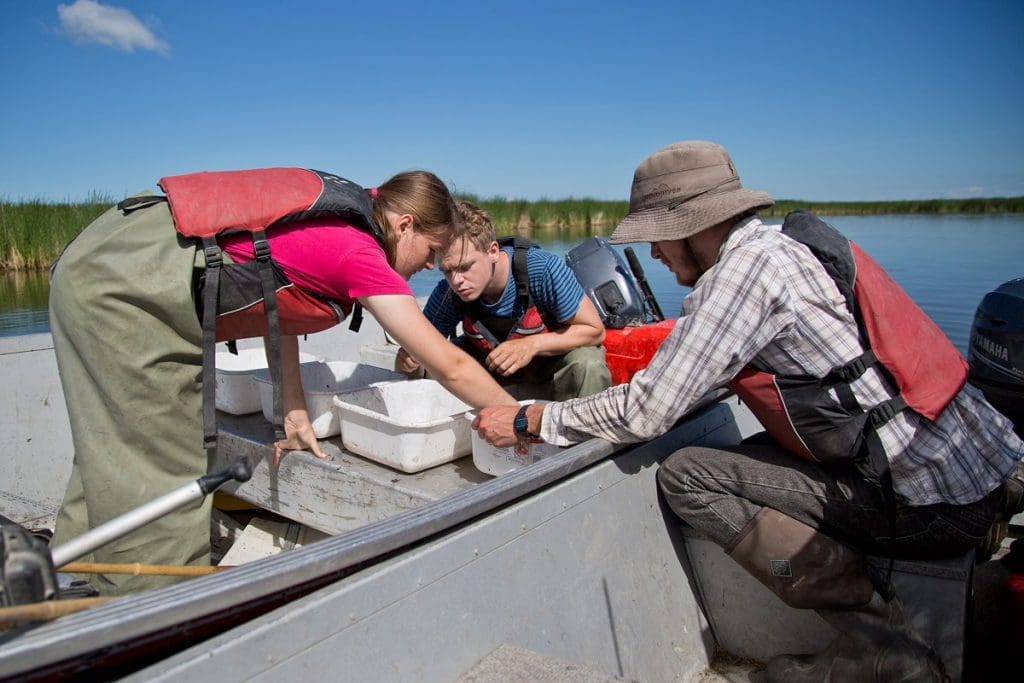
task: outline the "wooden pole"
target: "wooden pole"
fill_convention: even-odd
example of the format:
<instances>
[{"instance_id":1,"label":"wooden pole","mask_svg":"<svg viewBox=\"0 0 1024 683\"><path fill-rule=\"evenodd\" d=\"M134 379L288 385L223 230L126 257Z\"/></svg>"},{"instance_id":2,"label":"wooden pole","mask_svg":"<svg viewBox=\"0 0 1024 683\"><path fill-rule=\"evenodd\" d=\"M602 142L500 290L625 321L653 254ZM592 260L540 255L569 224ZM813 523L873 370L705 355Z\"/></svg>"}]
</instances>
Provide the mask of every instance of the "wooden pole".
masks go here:
<instances>
[{"instance_id":1,"label":"wooden pole","mask_svg":"<svg viewBox=\"0 0 1024 683\"><path fill-rule=\"evenodd\" d=\"M193 566L171 565L157 565L134 563L127 563L121 564L109 563L70 562L59 568L59 572L76 573L129 574L134 576L145 575L180 576L199 576L206 575L232 568L232 566Z\"/></svg>"},{"instance_id":2,"label":"wooden pole","mask_svg":"<svg viewBox=\"0 0 1024 683\"><path fill-rule=\"evenodd\" d=\"M73 613L116 599L116 597L91 597L74 599L47 601L16 606L0 608L0 628L7 628L23 624L50 620Z\"/></svg>"}]
</instances>

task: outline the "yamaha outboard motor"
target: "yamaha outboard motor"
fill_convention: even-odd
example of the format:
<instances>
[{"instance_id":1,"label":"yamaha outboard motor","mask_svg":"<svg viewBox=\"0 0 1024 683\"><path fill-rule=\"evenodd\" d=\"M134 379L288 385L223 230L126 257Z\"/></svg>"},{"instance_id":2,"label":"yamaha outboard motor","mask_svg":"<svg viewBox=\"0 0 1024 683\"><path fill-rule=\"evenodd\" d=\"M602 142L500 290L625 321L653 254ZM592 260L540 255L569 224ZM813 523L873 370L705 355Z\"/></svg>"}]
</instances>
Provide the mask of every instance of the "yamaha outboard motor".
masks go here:
<instances>
[{"instance_id":1,"label":"yamaha outboard motor","mask_svg":"<svg viewBox=\"0 0 1024 683\"><path fill-rule=\"evenodd\" d=\"M1004 283L984 296L976 312L971 331L968 358L970 367L969 381L982 390L990 403L998 410L1012 420L1017 434L1024 437L1024 277Z\"/></svg>"}]
</instances>

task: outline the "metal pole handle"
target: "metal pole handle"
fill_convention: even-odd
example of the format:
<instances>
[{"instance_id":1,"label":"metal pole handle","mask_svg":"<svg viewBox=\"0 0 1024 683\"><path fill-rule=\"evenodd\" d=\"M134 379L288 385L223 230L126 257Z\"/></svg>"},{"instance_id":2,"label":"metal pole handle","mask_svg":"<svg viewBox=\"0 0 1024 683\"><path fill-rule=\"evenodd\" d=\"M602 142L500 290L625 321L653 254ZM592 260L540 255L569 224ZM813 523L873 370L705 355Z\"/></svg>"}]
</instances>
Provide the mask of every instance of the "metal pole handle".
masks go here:
<instances>
[{"instance_id":1,"label":"metal pole handle","mask_svg":"<svg viewBox=\"0 0 1024 683\"><path fill-rule=\"evenodd\" d=\"M55 569L75 560L183 506L202 499L208 494L230 480L246 481L252 476L252 465L247 457L242 457L229 468L219 473L209 474L169 492L135 509L125 513L51 550L52 561Z\"/></svg>"}]
</instances>

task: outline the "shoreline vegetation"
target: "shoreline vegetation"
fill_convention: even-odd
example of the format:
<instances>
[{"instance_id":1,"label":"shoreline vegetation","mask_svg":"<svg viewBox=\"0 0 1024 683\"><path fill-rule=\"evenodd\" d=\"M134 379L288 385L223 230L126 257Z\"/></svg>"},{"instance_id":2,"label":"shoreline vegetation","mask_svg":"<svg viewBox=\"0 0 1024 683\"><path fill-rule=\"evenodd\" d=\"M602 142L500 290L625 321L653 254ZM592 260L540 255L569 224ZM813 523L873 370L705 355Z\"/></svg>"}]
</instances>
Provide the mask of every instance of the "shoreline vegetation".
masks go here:
<instances>
[{"instance_id":1,"label":"shoreline vegetation","mask_svg":"<svg viewBox=\"0 0 1024 683\"><path fill-rule=\"evenodd\" d=\"M96 218L118 201L97 194L80 203L59 203L34 200L15 202L0 200L0 271L40 270L47 268L67 243ZM607 234L627 213L629 202L591 199L529 200L478 197L471 195L457 196L477 204L489 213L498 232L528 235L552 233L567 237ZM778 200L774 206L759 213L767 217L782 217L794 209L801 208L825 216L897 214L953 214L1024 213L1024 197L1000 198L946 199L851 202L814 202L798 200Z\"/></svg>"}]
</instances>

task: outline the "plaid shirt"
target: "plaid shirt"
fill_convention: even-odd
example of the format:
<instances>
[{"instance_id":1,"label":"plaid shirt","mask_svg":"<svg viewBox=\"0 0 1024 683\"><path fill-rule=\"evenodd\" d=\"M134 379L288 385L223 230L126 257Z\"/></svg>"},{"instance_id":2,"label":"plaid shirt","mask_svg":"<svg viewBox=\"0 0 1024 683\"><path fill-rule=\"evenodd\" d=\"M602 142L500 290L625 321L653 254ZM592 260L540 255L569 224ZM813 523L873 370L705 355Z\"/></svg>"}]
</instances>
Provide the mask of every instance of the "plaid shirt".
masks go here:
<instances>
[{"instance_id":1,"label":"plaid shirt","mask_svg":"<svg viewBox=\"0 0 1024 683\"><path fill-rule=\"evenodd\" d=\"M614 442L644 441L668 431L706 392L723 386L750 362L778 374L822 376L862 354L857 326L835 284L806 247L780 233L780 226L766 225L756 216L739 222L722 245L717 263L703 275L684 301L682 315L646 369L636 374L630 382L592 396L546 406L540 435L548 442L565 445L595 436ZM1024 444L1013 434L1011 423L988 404L979 389L967 384L934 422L905 409L878 430L887 455L897 496L910 505L941 503L966 504L977 500L999 486L1024 456ZM896 395L877 369L871 369L850 385L861 406L871 406Z\"/></svg>"}]
</instances>

